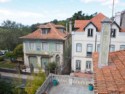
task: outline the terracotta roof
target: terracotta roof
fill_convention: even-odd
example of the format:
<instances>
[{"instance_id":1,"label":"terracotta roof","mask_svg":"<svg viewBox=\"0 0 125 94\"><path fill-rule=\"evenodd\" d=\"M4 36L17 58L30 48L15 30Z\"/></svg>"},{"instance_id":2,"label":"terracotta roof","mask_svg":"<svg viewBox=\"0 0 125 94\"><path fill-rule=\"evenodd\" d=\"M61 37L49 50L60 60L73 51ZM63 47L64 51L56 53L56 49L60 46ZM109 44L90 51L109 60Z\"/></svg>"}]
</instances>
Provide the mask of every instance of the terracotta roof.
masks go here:
<instances>
[{"instance_id":1,"label":"terracotta roof","mask_svg":"<svg viewBox=\"0 0 125 94\"><path fill-rule=\"evenodd\" d=\"M74 27L79 29L76 31L83 31L86 26L91 22L92 23L97 27L98 31L101 31L101 22L106 16L101 13L97 14L96 16L89 20L76 20L75 22L75 26Z\"/></svg>"},{"instance_id":2,"label":"terracotta roof","mask_svg":"<svg viewBox=\"0 0 125 94\"><path fill-rule=\"evenodd\" d=\"M35 31L34 32L20 38L27 39L47 39L60 40L65 40L65 36L67 35L64 31L64 33L60 31L56 28L56 25L52 23L49 23L45 25L40 25L39 28L40 29L38 29ZM42 29L41 28L50 28L50 30L48 34L42 34Z\"/></svg>"},{"instance_id":3,"label":"terracotta roof","mask_svg":"<svg viewBox=\"0 0 125 94\"><path fill-rule=\"evenodd\" d=\"M73 76L82 78L86 77L84 78L93 78L93 74L89 74L81 72L76 72L72 73L73 75Z\"/></svg>"},{"instance_id":4,"label":"terracotta roof","mask_svg":"<svg viewBox=\"0 0 125 94\"><path fill-rule=\"evenodd\" d=\"M88 24L90 20L75 20L75 26L74 27L79 29L76 31L83 31L83 28Z\"/></svg>"},{"instance_id":5,"label":"terracotta roof","mask_svg":"<svg viewBox=\"0 0 125 94\"><path fill-rule=\"evenodd\" d=\"M125 28L121 28L121 32L125 32Z\"/></svg>"},{"instance_id":6,"label":"terracotta roof","mask_svg":"<svg viewBox=\"0 0 125 94\"><path fill-rule=\"evenodd\" d=\"M121 50L123 51L119 51L110 53L109 58L109 66L106 66L102 68L98 68L98 57L99 57L98 53L94 53L93 56L94 69L95 75L94 74L95 82L95 93L102 94L125 94L125 50Z\"/></svg>"}]
</instances>

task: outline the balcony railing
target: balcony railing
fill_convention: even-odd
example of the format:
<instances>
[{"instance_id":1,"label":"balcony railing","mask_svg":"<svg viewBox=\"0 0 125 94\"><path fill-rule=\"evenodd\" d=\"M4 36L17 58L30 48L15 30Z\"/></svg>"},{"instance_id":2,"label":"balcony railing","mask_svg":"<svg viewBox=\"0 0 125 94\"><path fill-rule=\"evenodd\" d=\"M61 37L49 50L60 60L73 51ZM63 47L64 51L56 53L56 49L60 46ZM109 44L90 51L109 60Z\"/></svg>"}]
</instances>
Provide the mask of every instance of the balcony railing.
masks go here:
<instances>
[{"instance_id":1,"label":"balcony railing","mask_svg":"<svg viewBox=\"0 0 125 94\"><path fill-rule=\"evenodd\" d=\"M73 85L77 86L75 85L81 86L85 86L91 83L92 85L94 82L93 78L84 78L74 77L67 75L60 75L50 74L41 87L37 90L36 94L41 94L45 92L48 92L49 90L52 86L52 80L54 80L54 79L58 81L60 85L61 84L67 84Z\"/></svg>"}]
</instances>

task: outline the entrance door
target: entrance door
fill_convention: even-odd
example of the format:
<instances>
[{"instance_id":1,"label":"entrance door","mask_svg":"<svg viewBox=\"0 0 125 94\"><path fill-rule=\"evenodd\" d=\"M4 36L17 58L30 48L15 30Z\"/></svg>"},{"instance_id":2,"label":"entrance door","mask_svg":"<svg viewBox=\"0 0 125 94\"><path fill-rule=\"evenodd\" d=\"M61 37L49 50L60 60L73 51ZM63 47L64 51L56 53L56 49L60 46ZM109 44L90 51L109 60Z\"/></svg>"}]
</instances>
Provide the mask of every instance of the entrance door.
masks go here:
<instances>
[{"instance_id":1,"label":"entrance door","mask_svg":"<svg viewBox=\"0 0 125 94\"><path fill-rule=\"evenodd\" d=\"M38 66L37 61L37 57L33 56L29 56L29 64L33 66L35 68L39 67Z\"/></svg>"},{"instance_id":2,"label":"entrance door","mask_svg":"<svg viewBox=\"0 0 125 94\"><path fill-rule=\"evenodd\" d=\"M45 69L49 62L49 59L47 58L41 58L41 64L43 69Z\"/></svg>"}]
</instances>

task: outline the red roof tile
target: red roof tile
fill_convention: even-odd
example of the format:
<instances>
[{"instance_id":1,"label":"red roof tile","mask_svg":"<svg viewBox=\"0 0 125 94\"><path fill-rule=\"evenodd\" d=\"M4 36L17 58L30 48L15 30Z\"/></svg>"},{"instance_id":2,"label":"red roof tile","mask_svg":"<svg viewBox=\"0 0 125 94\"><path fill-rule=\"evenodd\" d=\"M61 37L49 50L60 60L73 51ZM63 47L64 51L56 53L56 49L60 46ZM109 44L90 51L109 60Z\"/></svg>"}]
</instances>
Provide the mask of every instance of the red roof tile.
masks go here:
<instances>
[{"instance_id":1,"label":"red roof tile","mask_svg":"<svg viewBox=\"0 0 125 94\"><path fill-rule=\"evenodd\" d=\"M110 53L109 58L110 61L109 66L106 66L102 68L98 68L98 53L94 53L93 56L94 69L95 75L94 74L95 82L95 88L97 93L100 94L125 94L125 50L123 51L119 51Z\"/></svg>"},{"instance_id":2,"label":"red roof tile","mask_svg":"<svg viewBox=\"0 0 125 94\"><path fill-rule=\"evenodd\" d=\"M75 22L75 26L74 27L79 29L76 31L83 31L84 28L91 22L97 27L98 31L101 31L101 22L106 16L101 13L97 14L96 16L89 20L76 20Z\"/></svg>"},{"instance_id":3,"label":"red roof tile","mask_svg":"<svg viewBox=\"0 0 125 94\"><path fill-rule=\"evenodd\" d=\"M34 32L20 38L27 39L47 39L60 40L65 40L65 37L67 34L60 31L55 27L63 27L61 25L57 25L50 23L49 23L45 25L40 25L39 28L40 29L38 29L35 31ZM42 34L42 29L41 28L50 28L50 32L47 34Z\"/></svg>"},{"instance_id":4,"label":"red roof tile","mask_svg":"<svg viewBox=\"0 0 125 94\"><path fill-rule=\"evenodd\" d=\"M78 31L83 31L83 28L88 24L90 20L75 20L75 28L78 28L77 32Z\"/></svg>"}]
</instances>

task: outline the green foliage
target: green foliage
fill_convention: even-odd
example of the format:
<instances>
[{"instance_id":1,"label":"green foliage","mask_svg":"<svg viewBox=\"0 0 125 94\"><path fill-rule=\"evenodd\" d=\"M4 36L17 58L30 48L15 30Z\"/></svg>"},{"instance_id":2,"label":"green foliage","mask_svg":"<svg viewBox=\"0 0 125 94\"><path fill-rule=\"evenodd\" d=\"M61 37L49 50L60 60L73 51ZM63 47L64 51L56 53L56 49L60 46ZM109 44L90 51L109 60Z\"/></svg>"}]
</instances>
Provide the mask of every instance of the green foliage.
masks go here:
<instances>
[{"instance_id":1,"label":"green foliage","mask_svg":"<svg viewBox=\"0 0 125 94\"><path fill-rule=\"evenodd\" d=\"M13 94L13 87L12 83L8 82L4 80L0 79L0 94Z\"/></svg>"},{"instance_id":2,"label":"green foliage","mask_svg":"<svg viewBox=\"0 0 125 94\"><path fill-rule=\"evenodd\" d=\"M20 44L18 45L17 45L13 52L16 57L23 57L23 46L24 45Z\"/></svg>"},{"instance_id":3,"label":"green foliage","mask_svg":"<svg viewBox=\"0 0 125 94\"><path fill-rule=\"evenodd\" d=\"M4 57L2 56L0 56L0 61L4 61Z\"/></svg>"},{"instance_id":4,"label":"green foliage","mask_svg":"<svg viewBox=\"0 0 125 94\"><path fill-rule=\"evenodd\" d=\"M35 94L36 90L43 84L46 78L45 73L40 70L38 74L33 74L33 79L28 78L30 79L27 81L27 84L25 90L27 93L28 94Z\"/></svg>"},{"instance_id":5,"label":"green foliage","mask_svg":"<svg viewBox=\"0 0 125 94\"><path fill-rule=\"evenodd\" d=\"M8 52L4 55L8 58L15 58L15 54L12 52Z\"/></svg>"},{"instance_id":6,"label":"green foliage","mask_svg":"<svg viewBox=\"0 0 125 94\"><path fill-rule=\"evenodd\" d=\"M16 64L11 62L6 62L8 61L4 62L0 62L0 68L13 68L11 69L15 68Z\"/></svg>"},{"instance_id":7,"label":"green foliage","mask_svg":"<svg viewBox=\"0 0 125 94\"><path fill-rule=\"evenodd\" d=\"M11 21L8 20L3 22L1 27L0 30L0 49L2 49L12 51L16 46L17 45L23 42L22 41L22 40L19 39L19 37L23 36L31 32L31 28L29 26L25 26L21 24Z\"/></svg>"},{"instance_id":8,"label":"green foliage","mask_svg":"<svg viewBox=\"0 0 125 94\"><path fill-rule=\"evenodd\" d=\"M60 24L64 26L66 26L66 23L69 22L70 19L72 22L74 24L75 19L76 20L88 20L95 16L97 13L97 12L93 14L89 15L84 13L81 12L83 11L79 11L75 13L72 15L72 17L65 19L67 20L63 20L57 21L59 20L55 19L52 21L51 22L55 24ZM73 27L74 29L74 26L75 25L73 25Z\"/></svg>"},{"instance_id":9,"label":"green foliage","mask_svg":"<svg viewBox=\"0 0 125 94\"><path fill-rule=\"evenodd\" d=\"M46 65L47 70L49 70L52 74L55 70L56 67L57 69L57 63L53 62L52 63L48 63L47 67Z\"/></svg>"}]
</instances>

